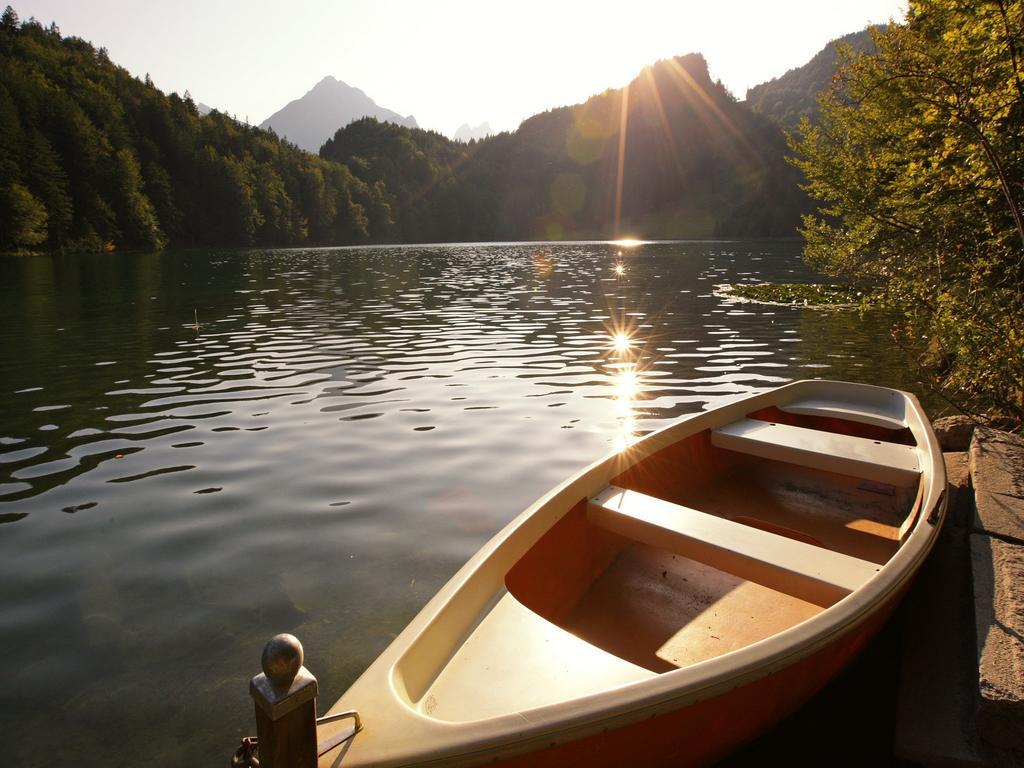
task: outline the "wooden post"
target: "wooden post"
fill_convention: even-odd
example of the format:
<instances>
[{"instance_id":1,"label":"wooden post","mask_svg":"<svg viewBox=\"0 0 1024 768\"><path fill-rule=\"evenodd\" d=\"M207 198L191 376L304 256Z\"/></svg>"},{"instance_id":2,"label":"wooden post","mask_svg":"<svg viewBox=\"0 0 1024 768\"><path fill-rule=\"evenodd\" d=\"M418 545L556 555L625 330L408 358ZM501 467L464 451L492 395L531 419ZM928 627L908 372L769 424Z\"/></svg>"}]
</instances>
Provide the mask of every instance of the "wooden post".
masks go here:
<instances>
[{"instance_id":1,"label":"wooden post","mask_svg":"<svg viewBox=\"0 0 1024 768\"><path fill-rule=\"evenodd\" d=\"M297 638L289 634L278 634L267 643L262 654L262 673L252 678L249 691L255 703L260 768L316 768L318 758L316 720L317 680L303 665L303 648Z\"/></svg>"}]
</instances>

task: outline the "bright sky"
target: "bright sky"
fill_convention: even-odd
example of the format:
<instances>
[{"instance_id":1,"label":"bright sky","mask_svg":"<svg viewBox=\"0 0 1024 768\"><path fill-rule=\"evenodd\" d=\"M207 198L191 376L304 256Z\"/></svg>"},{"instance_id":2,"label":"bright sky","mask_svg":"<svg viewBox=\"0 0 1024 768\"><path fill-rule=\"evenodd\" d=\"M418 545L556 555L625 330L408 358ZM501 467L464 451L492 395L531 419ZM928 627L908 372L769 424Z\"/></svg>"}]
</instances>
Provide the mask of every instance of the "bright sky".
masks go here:
<instances>
[{"instance_id":1,"label":"bright sky","mask_svg":"<svg viewBox=\"0 0 1024 768\"><path fill-rule=\"evenodd\" d=\"M108 49L112 60L140 77L147 73L164 92L189 90L194 99L257 124L329 74L363 90L380 105L416 118L421 126L451 135L460 124L489 122L494 130L514 129L522 119L545 109L578 102L602 90L627 84L644 66L661 58L698 51L707 57L712 74L741 99L749 87L805 63L830 40L871 24L904 17L906 0L517 0L513 2L453 0L46 0L8 0L23 20L34 16L46 25L55 20L63 34L81 37Z\"/></svg>"}]
</instances>

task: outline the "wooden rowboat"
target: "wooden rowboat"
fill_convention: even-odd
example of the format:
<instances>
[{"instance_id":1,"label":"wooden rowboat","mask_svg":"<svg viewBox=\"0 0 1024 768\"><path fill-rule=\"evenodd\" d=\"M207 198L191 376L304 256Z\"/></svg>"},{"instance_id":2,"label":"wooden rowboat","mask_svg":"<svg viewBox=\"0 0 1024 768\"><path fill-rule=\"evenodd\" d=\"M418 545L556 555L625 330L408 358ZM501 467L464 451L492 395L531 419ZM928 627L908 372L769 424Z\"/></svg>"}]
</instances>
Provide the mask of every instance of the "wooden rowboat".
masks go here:
<instances>
[{"instance_id":1,"label":"wooden rowboat","mask_svg":"<svg viewBox=\"0 0 1024 768\"><path fill-rule=\"evenodd\" d=\"M945 513L943 458L927 419L914 396L895 390L841 382L803 381L742 399L671 425L596 463L557 487L512 521L462 568L330 710L358 710L363 730L320 757L319 766L477 765L499 761L528 766L702 764L720 758L782 719L830 680L884 623L932 547ZM341 737L350 723L323 725L320 737Z\"/></svg>"}]
</instances>

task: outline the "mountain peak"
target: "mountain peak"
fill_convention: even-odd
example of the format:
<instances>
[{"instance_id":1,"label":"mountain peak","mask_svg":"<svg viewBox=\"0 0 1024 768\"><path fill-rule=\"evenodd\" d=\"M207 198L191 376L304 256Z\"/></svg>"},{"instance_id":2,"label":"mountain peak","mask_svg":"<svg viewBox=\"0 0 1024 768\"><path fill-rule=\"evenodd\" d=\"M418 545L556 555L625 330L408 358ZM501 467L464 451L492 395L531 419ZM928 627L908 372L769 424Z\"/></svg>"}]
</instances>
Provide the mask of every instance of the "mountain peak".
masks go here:
<instances>
[{"instance_id":1,"label":"mountain peak","mask_svg":"<svg viewBox=\"0 0 1024 768\"><path fill-rule=\"evenodd\" d=\"M644 68L657 76L668 75L673 76L677 73L685 73L694 83L711 83L711 77L707 61L702 53L689 53L670 58L659 60Z\"/></svg>"},{"instance_id":2,"label":"mountain peak","mask_svg":"<svg viewBox=\"0 0 1024 768\"><path fill-rule=\"evenodd\" d=\"M474 127L464 122L456 131L454 135L454 140L457 141L467 143L473 140L481 140L492 134L492 130L488 122L484 122Z\"/></svg>"},{"instance_id":3,"label":"mountain peak","mask_svg":"<svg viewBox=\"0 0 1024 768\"><path fill-rule=\"evenodd\" d=\"M337 85L346 85L331 75L327 75L316 84L312 90L316 90L322 88L333 87Z\"/></svg>"},{"instance_id":4,"label":"mountain peak","mask_svg":"<svg viewBox=\"0 0 1024 768\"><path fill-rule=\"evenodd\" d=\"M412 115L404 117L398 113L379 105L361 90L327 75L302 97L292 101L265 120L259 127L273 129L278 135L286 138L301 148L314 153L339 129L362 117L370 117L412 128L419 127Z\"/></svg>"}]
</instances>

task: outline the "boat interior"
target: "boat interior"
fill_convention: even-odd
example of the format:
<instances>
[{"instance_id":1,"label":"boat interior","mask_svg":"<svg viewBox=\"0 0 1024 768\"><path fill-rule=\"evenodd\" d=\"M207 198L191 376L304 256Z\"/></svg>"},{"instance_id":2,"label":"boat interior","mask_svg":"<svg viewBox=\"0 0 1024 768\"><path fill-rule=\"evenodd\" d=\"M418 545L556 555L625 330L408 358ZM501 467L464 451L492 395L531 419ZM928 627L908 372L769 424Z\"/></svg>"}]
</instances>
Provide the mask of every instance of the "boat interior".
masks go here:
<instances>
[{"instance_id":1,"label":"boat interior","mask_svg":"<svg viewBox=\"0 0 1024 768\"><path fill-rule=\"evenodd\" d=\"M654 453L611 480L607 487L575 504L500 577L503 583L444 653L415 643L396 667L408 704L427 716L450 721L476 720L567 700L693 665L763 640L820 613L871 579L900 547L918 515L923 485L915 442L904 418L848 403L798 402L756 410L729 424L698 432ZM496 680L493 690L481 690L480 680Z\"/></svg>"}]
</instances>

